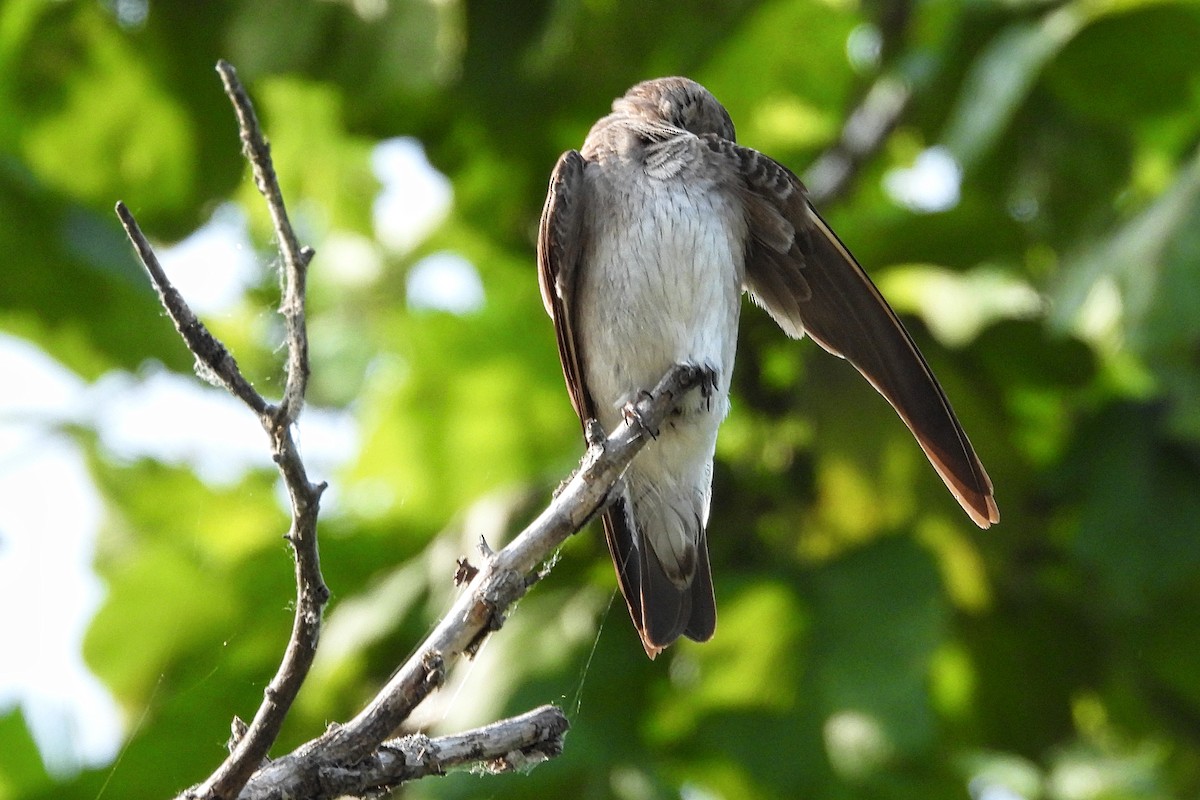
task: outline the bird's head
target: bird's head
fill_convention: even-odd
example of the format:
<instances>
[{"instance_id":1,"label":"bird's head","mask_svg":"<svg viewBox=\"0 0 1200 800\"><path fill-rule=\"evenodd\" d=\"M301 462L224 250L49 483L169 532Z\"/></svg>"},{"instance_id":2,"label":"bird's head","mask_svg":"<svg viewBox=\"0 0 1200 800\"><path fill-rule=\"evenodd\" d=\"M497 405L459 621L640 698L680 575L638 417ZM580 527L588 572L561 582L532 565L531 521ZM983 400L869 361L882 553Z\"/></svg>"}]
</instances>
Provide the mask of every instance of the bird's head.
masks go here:
<instances>
[{"instance_id":1,"label":"bird's head","mask_svg":"<svg viewBox=\"0 0 1200 800\"><path fill-rule=\"evenodd\" d=\"M613 112L629 114L667 123L697 135L714 134L735 142L734 126L727 111L705 87L691 79L680 77L666 77L642 82L629 89L624 96L614 101Z\"/></svg>"}]
</instances>

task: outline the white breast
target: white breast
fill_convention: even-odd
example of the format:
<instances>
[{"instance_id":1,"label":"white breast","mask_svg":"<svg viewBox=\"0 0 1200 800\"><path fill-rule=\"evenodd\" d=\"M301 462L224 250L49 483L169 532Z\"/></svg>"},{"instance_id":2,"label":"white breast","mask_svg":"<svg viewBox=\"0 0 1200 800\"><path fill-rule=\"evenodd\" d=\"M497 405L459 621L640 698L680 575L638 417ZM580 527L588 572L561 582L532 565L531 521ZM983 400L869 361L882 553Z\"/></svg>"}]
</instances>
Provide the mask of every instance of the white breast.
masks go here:
<instances>
[{"instance_id":1,"label":"white breast","mask_svg":"<svg viewBox=\"0 0 1200 800\"><path fill-rule=\"evenodd\" d=\"M603 424L615 422L617 410L639 390L652 388L672 364L689 361L713 366L719 373L719 396L714 398L717 424L724 415L735 353L747 225L735 197L687 170L667 180L652 179L630 161L589 166L590 197L588 227L590 235L577 285L576 318L588 383Z\"/></svg>"}]
</instances>

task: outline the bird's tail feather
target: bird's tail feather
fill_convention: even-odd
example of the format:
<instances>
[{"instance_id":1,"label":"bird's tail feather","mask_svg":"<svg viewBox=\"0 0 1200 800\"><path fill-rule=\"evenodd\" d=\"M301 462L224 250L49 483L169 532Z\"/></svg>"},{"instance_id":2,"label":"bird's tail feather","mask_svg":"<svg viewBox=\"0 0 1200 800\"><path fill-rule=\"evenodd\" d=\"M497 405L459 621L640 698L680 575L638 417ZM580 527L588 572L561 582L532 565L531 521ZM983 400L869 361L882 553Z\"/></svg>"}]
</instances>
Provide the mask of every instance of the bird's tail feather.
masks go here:
<instances>
[{"instance_id":1,"label":"bird's tail feather","mask_svg":"<svg viewBox=\"0 0 1200 800\"><path fill-rule=\"evenodd\" d=\"M628 498L618 497L602 516L606 539L616 570L620 587L633 621L648 655L653 658L682 635L697 641L707 641L715 630L716 613L705 534L700 532L696 570L689 584L681 588L667 576L656 555L646 543L630 510Z\"/></svg>"}]
</instances>

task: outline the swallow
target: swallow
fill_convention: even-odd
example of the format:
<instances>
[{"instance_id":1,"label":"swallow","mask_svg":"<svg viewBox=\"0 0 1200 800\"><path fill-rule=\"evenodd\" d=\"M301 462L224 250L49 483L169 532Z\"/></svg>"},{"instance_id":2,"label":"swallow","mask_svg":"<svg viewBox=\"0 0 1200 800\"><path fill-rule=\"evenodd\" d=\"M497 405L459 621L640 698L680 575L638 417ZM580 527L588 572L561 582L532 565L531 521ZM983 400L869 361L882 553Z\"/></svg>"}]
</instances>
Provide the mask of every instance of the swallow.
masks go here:
<instances>
[{"instance_id":1,"label":"swallow","mask_svg":"<svg viewBox=\"0 0 1200 800\"><path fill-rule=\"evenodd\" d=\"M701 386L684 396L666 424L630 464L602 513L604 534L626 604L647 654L653 658L681 636L704 642L715 634L716 612L707 541L716 437L727 412L743 291L792 338L809 337L827 351L850 362L896 410L954 497L975 523L984 529L1000 520L991 482L933 373L903 325L851 253L811 205L804 185L788 168L755 150L738 145L730 115L708 90L688 78L668 77L639 83L612 103L612 112L595 123L580 149L565 152L554 167L536 241L540 292L555 329L559 355L571 403L585 429L593 418L611 432L634 402L676 364L694 364L704 371Z\"/></svg>"}]
</instances>

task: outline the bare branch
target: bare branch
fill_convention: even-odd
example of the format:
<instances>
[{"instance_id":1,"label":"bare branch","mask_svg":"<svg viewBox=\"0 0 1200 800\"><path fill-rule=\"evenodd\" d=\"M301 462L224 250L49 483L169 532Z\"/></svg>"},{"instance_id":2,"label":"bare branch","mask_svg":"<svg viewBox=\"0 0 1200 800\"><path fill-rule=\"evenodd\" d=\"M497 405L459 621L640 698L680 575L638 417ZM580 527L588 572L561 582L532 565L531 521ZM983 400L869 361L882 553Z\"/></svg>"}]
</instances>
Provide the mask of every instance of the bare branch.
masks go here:
<instances>
[{"instance_id":1,"label":"bare branch","mask_svg":"<svg viewBox=\"0 0 1200 800\"><path fill-rule=\"evenodd\" d=\"M287 424L294 422L302 408L310 372L305 317L305 303L307 267L314 254L312 248L300 246L289 219L270 155L270 148L260 128L252 102L238 78L234 67L221 59L216 68L237 116L244 155L251 164L256 185L266 200L276 234L277 242L283 261L280 311L285 321L288 356L285 389L278 411Z\"/></svg>"},{"instance_id":2,"label":"bare branch","mask_svg":"<svg viewBox=\"0 0 1200 800\"><path fill-rule=\"evenodd\" d=\"M284 261L282 312L287 323L288 379L281 405L270 405L249 386L223 344L206 330L168 280L130 211L118 202L117 212L165 306L199 365L255 410L271 439L273 455L287 487L293 511L288 538L295 555L297 601L292 633L284 656L250 725L235 720L230 757L203 783L180 796L194 800L300 796L329 799L351 791L379 790L465 763L482 764L493 770L520 768L560 753L567 722L558 709L549 707L469 733L435 739L419 736L386 742L420 702L444 682L446 667L461 655L472 656L489 633L502 627L507 609L549 570L540 568L556 548L600 509L633 457L676 405L679 396L699 384L700 369L680 364L632 408L625 421L605 440L597 425L589 428L589 448L578 471L562 488L542 515L498 553L482 548L484 562L446 616L406 664L356 718L272 763L265 758L312 664L328 590L321 575L316 533L319 500L326 485L310 483L292 436L292 426L303 404L309 368L304 306L306 270L313 251L297 245L252 106L232 67L222 61L217 67L238 117L243 149L271 211Z\"/></svg>"},{"instance_id":3,"label":"bare branch","mask_svg":"<svg viewBox=\"0 0 1200 800\"><path fill-rule=\"evenodd\" d=\"M228 63L217 66L237 114L244 150L271 211L284 261L282 313L287 327L288 375L283 399L279 407L268 403L250 385L223 344L199 321L167 277L132 214L122 202L117 204L116 212L160 296L161 301L193 355L202 374L217 381L255 411L271 440L272 453L286 485L292 507L292 521L287 537L294 551L297 598L292 632L280 666L265 690L264 699L250 724L239 730L230 755L205 783L186 794L198 798L227 798L236 796L251 775L262 764L310 668L315 655L322 614L330 594L321 574L317 538L319 499L326 485L310 483L292 435L292 427L302 407L309 369L304 307L306 271L313 250L299 247L290 226L266 145L247 95Z\"/></svg>"},{"instance_id":4,"label":"bare branch","mask_svg":"<svg viewBox=\"0 0 1200 800\"><path fill-rule=\"evenodd\" d=\"M559 708L543 706L524 714L467 732L435 738L417 734L385 742L372 754L355 764L324 763L315 769L301 770L308 782L297 785L295 764L283 759L265 767L241 796L241 800L274 800L279 797L334 798L346 795L355 796L393 789L404 783L430 776L443 775L454 769L473 766L492 773L524 769L560 754L569 723Z\"/></svg>"},{"instance_id":5,"label":"bare branch","mask_svg":"<svg viewBox=\"0 0 1200 800\"><path fill-rule=\"evenodd\" d=\"M304 303L307 268L314 251L299 246L290 224L267 146L249 98L231 65L221 60L216 66L238 119L244 155L251 164L256 184L268 203L283 261L281 313L285 320L288 357L286 386L280 405L266 407L259 418L271 439L273 455L285 482L292 508L292 522L287 537L294 552L297 598L292 631L280 666L264 692L264 699L242 737L235 744L229 756L205 782L186 795L198 798L228 798L236 796L266 757L309 670L316 653L323 610L330 595L321 573L317 535L318 503L326 485L311 483L293 438L292 427L302 407L309 373L308 348Z\"/></svg>"},{"instance_id":6,"label":"bare branch","mask_svg":"<svg viewBox=\"0 0 1200 800\"><path fill-rule=\"evenodd\" d=\"M189 798L231 798L236 796L265 759L308 673L316 653L323 610L329 598L329 591L321 575L317 537L318 502L326 484L310 484L289 427L273 431L274 455L284 479L293 508L292 523L287 538L293 547L297 588L297 599L292 631L283 657L275 675L266 688L263 701L244 733L236 742L229 756L204 783L183 795ZM269 412L263 416L264 421L277 418Z\"/></svg>"},{"instance_id":7,"label":"bare branch","mask_svg":"<svg viewBox=\"0 0 1200 800\"><path fill-rule=\"evenodd\" d=\"M369 705L357 717L326 736L324 745L334 756L351 760L365 756L370 742L378 742L393 732L428 694L443 683L447 663L461 654L472 655L486 635L502 626L506 609L524 594L539 577L533 573L568 536L583 526L607 500L611 488L646 441L646 430L655 430L676 406L676 398L699 383L699 368L680 364L665 376L649 397L640 401L626 420L599 446L588 449L580 468L544 512L517 537L489 559L430 636Z\"/></svg>"},{"instance_id":8,"label":"bare branch","mask_svg":"<svg viewBox=\"0 0 1200 800\"><path fill-rule=\"evenodd\" d=\"M318 774L331 765L356 765L372 758L381 745L428 695L443 684L448 665L460 655L472 656L489 633L503 626L507 609L546 573L540 567L571 534L581 528L606 503L613 486L649 438L648 431L658 429L684 393L698 385L702 373L696 366L676 365L647 396L641 399L624 421L607 439L600 439L587 450L580 467L543 512L509 544L489 557L438 625L404 666L357 717L272 763L250 779L240 799L262 797L261 786L268 778L280 797L334 798L338 794L306 794Z\"/></svg>"},{"instance_id":9,"label":"bare branch","mask_svg":"<svg viewBox=\"0 0 1200 800\"><path fill-rule=\"evenodd\" d=\"M161 302L196 361L198 373L207 380L218 383L260 415L267 409L268 404L254 389L241 373L235 360L223 344L213 336L196 316L170 281L132 214L123 202L117 202L116 212L148 275L159 296Z\"/></svg>"}]
</instances>

